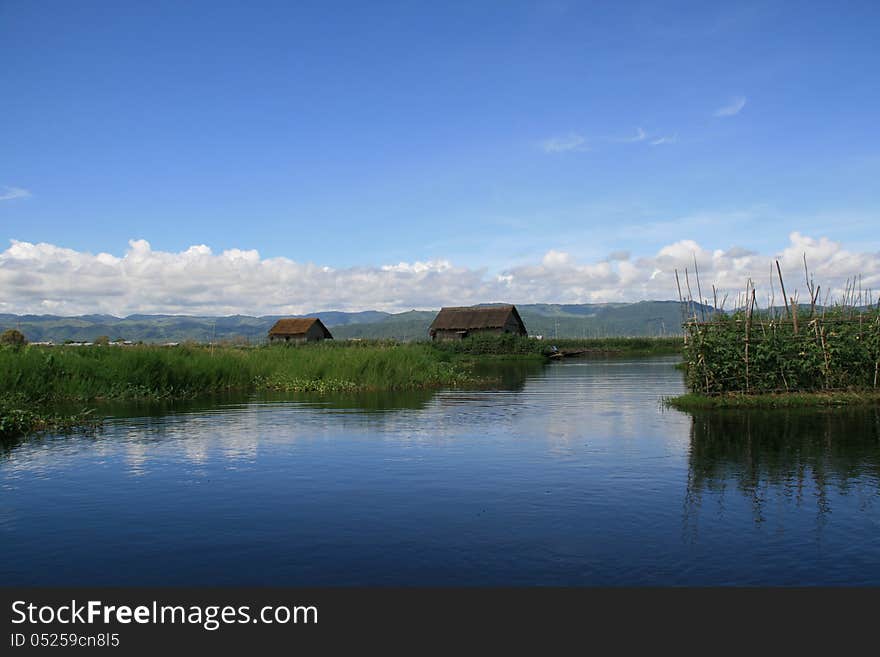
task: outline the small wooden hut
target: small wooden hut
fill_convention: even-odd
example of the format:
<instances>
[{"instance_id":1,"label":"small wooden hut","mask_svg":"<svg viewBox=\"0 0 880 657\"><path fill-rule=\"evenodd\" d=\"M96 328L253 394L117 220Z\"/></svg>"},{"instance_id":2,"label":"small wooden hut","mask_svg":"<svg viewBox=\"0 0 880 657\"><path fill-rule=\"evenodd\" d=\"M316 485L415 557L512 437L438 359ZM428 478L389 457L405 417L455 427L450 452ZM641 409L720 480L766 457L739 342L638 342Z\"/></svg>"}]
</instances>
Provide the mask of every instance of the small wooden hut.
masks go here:
<instances>
[{"instance_id":1,"label":"small wooden hut","mask_svg":"<svg viewBox=\"0 0 880 657\"><path fill-rule=\"evenodd\" d=\"M277 321L268 332L269 343L299 343L312 342L334 338L319 318L285 318Z\"/></svg>"},{"instance_id":2,"label":"small wooden hut","mask_svg":"<svg viewBox=\"0 0 880 657\"><path fill-rule=\"evenodd\" d=\"M528 335L525 326L515 306L511 305L493 305L491 306L457 307L445 307L441 309L429 328L429 334L434 341L463 339L469 336L481 334L502 334L509 333L522 336Z\"/></svg>"}]
</instances>

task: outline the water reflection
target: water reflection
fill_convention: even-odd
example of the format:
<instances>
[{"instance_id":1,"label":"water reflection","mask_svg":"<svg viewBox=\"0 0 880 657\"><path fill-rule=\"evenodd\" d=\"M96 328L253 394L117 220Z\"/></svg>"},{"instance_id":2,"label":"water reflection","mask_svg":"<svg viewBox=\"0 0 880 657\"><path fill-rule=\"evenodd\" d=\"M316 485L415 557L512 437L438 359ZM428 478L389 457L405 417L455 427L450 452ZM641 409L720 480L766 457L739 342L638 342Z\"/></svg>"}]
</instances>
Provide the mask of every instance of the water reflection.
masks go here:
<instances>
[{"instance_id":1,"label":"water reflection","mask_svg":"<svg viewBox=\"0 0 880 657\"><path fill-rule=\"evenodd\" d=\"M812 505L821 524L832 511L835 503L848 503L845 498L856 498L862 507L873 505L880 491L880 407L817 410L713 411L692 414L686 500L686 519L695 517L705 497L710 495L716 500L717 508L724 509L725 496L732 488L750 504L754 521L761 524L767 520L770 507L780 500L798 507Z\"/></svg>"},{"instance_id":2,"label":"water reflection","mask_svg":"<svg viewBox=\"0 0 880 657\"><path fill-rule=\"evenodd\" d=\"M880 583L880 459L878 410L685 414L663 408L660 398L682 392L682 378L672 359L570 360L544 367L499 367L498 383L491 388L336 395L265 394L164 405L107 405L100 410L110 417L103 430L91 435L45 436L5 444L0 452L0 534L7 558L0 562L0 581L13 584L168 585L508 585Z\"/></svg>"}]
</instances>

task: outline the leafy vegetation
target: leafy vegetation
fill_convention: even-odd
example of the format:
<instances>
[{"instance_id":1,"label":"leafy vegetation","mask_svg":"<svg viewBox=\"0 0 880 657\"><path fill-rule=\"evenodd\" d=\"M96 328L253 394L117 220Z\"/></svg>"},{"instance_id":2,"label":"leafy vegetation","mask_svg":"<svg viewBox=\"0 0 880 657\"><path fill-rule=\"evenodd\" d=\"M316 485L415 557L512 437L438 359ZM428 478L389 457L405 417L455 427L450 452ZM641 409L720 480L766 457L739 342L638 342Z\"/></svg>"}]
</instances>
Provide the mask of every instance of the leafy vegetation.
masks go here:
<instances>
[{"instance_id":1,"label":"leafy vegetation","mask_svg":"<svg viewBox=\"0 0 880 657\"><path fill-rule=\"evenodd\" d=\"M224 391L263 388L290 390L322 390L387 389L448 385L455 386L473 382L465 364L425 344L399 345L395 343L325 343L300 348L270 347L249 348L185 346L170 348L146 346L118 347L113 346L29 348L18 351L7 349L0 351L0 396L14 394L39 403L67 400L129 399L177 399Z\"/></svg>"},{"instance_id":2,"label":"leafy vegetation","mask_svg":"<svg viewBox=\"0 0 880 657\"><path fill-rule=\"evenodd\" d=\"M471 365L465 360L435 349L429 344L401 345L389 342L347 343L327 342L303 347L216 348L191 346L169 348L145 346L120 347L109 346L0 349L0 419L7 433L56 427L62 420L39 410L61 402L88 402L102 400L175 400L228 391L267 390L325 392L341 392L472 385L488 382L473 374Z\"/></svg>"},{"instance_id":3,"label":"leafy vegetation","mask_svg":"<svg viewBox=\"0 0 880 657\"><path fill-rule=\"evenodd\" d=\"M541 356L549 349L550 345L534 338L523 337L512 334L476 334L461 340L438 341L433 344L433 348L439 352L451 354L484 355L530 355Z\"/></svg>"},{"instance_id":4,"label":"leafy vegetation","mask_svg":"<svg viewBox=\"0 0 880 657\"><path fill-rule=\"evenodd\" d=\"M4 346L8 347L17 348L23 347L27 344L27 340L22 332L16 329L7 329L0 334L0 346Z\"/></svg>"},{"instance_id":5,"label":"leafy vegetation","mask_svg":"<svg viewBox=\"0 0 880 657\"><path fill-rule=\"evenodd\" d=\"M732 316L719 316L711 323L686 323L687 336L684 353L686 382L690 392L706 395L825 392L838 391L862 392L878 390L880 365L880 310L874 309L858 313L842 310L830 311L824 316L800 312L796 321L739 313Z\"/></svg>"},{"instance_id":6,"label":"leafy vegetation","mask_svg":"<svg viewBox=\"0 0 880 657\"><path fill-rule=\"evenodd\" d=\"M435 348L449 353L476 355L525 355L548 356L558 352L613 355L661 355L681 353L684 344L681 337L637 337L631 338L623 337L551 340L547 339L540 340L508 334L502 335L477 335L462 340L434 343Z\"/></svg>"},{"instance_id":7,"label":"leafy vegetation","mask_svg":"<svg viewBox=\"0 0 880 657\"><path fill-rule=\"evenodd\" d=\"M683 337L619 337L549 340L550 344L564 351L579 351L583 350L589 353L606 354L612 355L616 354L632 356L665 355L681 354L684 346Z\"/></svg>"},{"instance_id":8,"label":"leafy vegetation","mask_svg":"<svg viewBox=\"0 0 880 657\"><path fill-rule=\"evenodd\" d=\"M381 341L329 341L296 347L276 346L235 346L217 347L189 344L174 347L109 345L40 347L33 345L22 348L0 348L0 419L7 434L75 424L76 418L89 419L81 414L62 419L45 410L61 403L118 400L172 401L228 392L253 390L330 393L473 386L495 383L504 375L491 366L492 360L514 359L540 366L551 348L550 342L510 335L498 336L477 336L460 341L442 343ZM639 353L678 348L679 339L610 339L571 342L578 347L588 345L600 353Z\"/></svg>"},{"instance_id":9,"label":"leafy vegetation","mask_svg":"<svg viewBox=\"0 0 880 657\"><path fill-rule=\"evenodd\" d=\"M880 392L861 392L840 391L836 392L742 394L734 393L710 396L696 393L692 393L664 399L666 405L685 411L708 409L753 408L806 408L871 405L880 404Z\"/></svg>"},{"instance_id":10,"label":"leafy vegetation","mask_svg":"<svg viewBox=\"0 0 880 657\"><path fill-rule=\"evenodd\" d=\"M34 408L30 402L19 395L8 395L0 399L0 440L38 431L51 431L65 432L80 429L96 428L101 421L91 415L91 411L87 410L72 414L62 415L51 411Z\"/></svg>"}]
</instances>

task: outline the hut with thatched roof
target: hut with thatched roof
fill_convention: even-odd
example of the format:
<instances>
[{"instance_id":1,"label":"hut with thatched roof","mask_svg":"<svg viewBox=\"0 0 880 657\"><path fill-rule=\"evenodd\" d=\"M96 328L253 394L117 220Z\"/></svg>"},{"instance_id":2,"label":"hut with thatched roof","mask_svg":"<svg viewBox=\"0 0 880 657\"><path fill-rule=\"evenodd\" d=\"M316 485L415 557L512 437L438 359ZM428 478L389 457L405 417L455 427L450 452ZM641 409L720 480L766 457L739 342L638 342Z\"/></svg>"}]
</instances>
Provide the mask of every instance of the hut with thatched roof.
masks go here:
<instances>
[{"instance_id":1,"label":"hut with thatched roof","mask_svg":"<svg viewBox=\"0 0 880 657\"><path fill-rule=\"evenodd\" d=\"M318 341L326 339L333 339L332 335L319 318L284 318L277 321L268 332L269 343L280 343L295 344Z\"/></svg>"},{"instance_id":2,"label":"hut with thatched roof","mask_svg":"<svg viewBox=\"0 0 880 657\"><path fill-rule=\"evenodd\" d=\"M429 336L436 341L462 339L466 337L481 334L501 334L508 333L524 336L528 334L515 305L491 305L489 306L457 307L445 307L441 309L429 328Z\"/></svg>"}]
</instances>

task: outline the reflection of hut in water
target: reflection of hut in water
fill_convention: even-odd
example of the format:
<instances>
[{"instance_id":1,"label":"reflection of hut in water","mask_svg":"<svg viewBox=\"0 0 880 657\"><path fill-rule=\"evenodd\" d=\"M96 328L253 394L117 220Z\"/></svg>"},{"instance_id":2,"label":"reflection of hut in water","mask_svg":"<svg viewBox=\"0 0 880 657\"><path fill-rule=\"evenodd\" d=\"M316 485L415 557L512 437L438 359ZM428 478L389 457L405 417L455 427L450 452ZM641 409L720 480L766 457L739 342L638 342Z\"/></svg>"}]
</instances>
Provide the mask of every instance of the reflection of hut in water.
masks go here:
<instances>
[{"instance_id":1,"label":"reflection of hut in water","mask_svg":"<svg viewBox=\"0 0 880 657\"><path fill-rule=\"evenodd\" d=\"M334 338L319 318L288 318L278 320L268 332L269 343L296 343L313 342Z\"/></svg>"},{"instance_id":2,"label":"reflection of hut in water","mask_svg":"<svg viewBox=\"0 0 880 657\"><path fill-rule=\"evenodd\" d=\"M880 478L880 408L824 411L714 411L694 414L691 425L688 482L686 497L686 518L696 516L705 499L715 497L722 507L730 489L737 491L751 504L754 520L758 523L765 521L768 502L775 498L800 506L815 498L821 523L831 508L831 498L836 494L859 494L865 485L871 486L871 494L866 494L866 500L876 496L876 483Z\"/></svg>"},{"instance_id":3,"label":"reflection of hut in water","mask_svg":"<svg viewBox=\"0 0 880 657\"><path fill-rule=\"evenodd\" d=\"M445 307L440 310L429 328L429 335L434 341L451 340L459 340L470 336L492 334L500 335L507 333L523 336L528 335L525 326L515 306L511 305L455 307Z\"/></svg>"}]
</instances>

